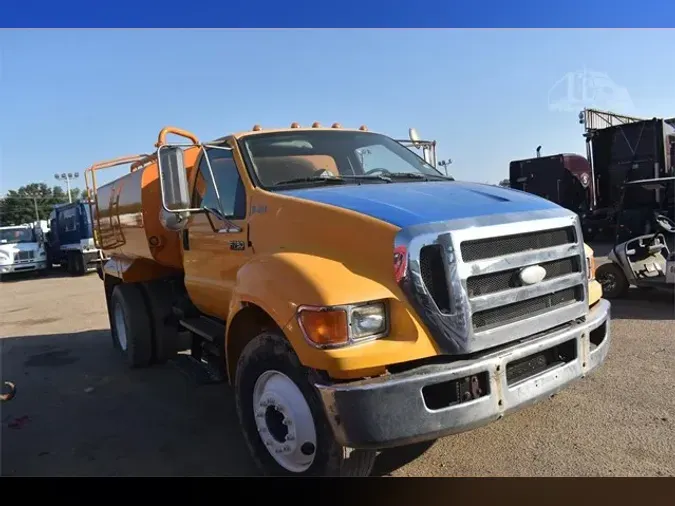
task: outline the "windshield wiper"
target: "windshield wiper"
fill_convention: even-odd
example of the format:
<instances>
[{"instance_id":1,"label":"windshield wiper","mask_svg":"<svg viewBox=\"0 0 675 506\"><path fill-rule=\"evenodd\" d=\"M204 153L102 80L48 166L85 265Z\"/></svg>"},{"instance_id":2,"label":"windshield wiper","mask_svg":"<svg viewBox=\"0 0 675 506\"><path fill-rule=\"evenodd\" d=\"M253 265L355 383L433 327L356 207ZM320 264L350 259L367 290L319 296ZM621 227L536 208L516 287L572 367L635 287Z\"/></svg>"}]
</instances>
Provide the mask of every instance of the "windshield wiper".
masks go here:
<instances>
[{"instance_id":1,"label":"windshield wiper","mask_svg":"<svg viewBox=\"0 0 675 506\"><path fill-rule=\"evenodd\" d=\"M320 176L313 176L311 177L295 178L293 179L281 181L274 184L273 186L287 185L291 184L320 182L325 184L332 183L336 183L338 184L345 183L344 178L335 176L330 177Z\"/></svg>"},{"instance_id":2,"label":"windshield wiper","mask_svg":"<svg viewBox=\"0 0 675 506\"><path fill-rule=\"evenodd\" d=\"M432 174L427 174L416 172L412 173L395 173L387 174L387 176L393 179L415 179L427 181L431 179L435 180L439 180L454 181L454 177Z\"/></svg>"},{"instance_id":3,"label":"windshield wiper","mask_svg":"<svg viewBox=\"0 0 675 506\"><path fill-rule=\"evenodd\" d=\"M383 181L391 183L391 178L386 175L364 175L342 174L339 176L330 176L332 177L318 176L291 179L279 182L273 185L274 186L303 183L311 183L318 182L326 184L332 183L335 184L344 184L353 179L358 180Z\"/></svg>"},{"instance_id":4,"label":"windshield wiper","mask_svg":"<svg viewBox=\"0 0 675 506\"><path fill-rule=\"evenodd\" d=\"M360 180L379 180L384 181L389 183L392 182L390 176L387 174L367 174L363 175L351 174L344 174L340 176L343 177Z\"/></svg>"}]
</instances>

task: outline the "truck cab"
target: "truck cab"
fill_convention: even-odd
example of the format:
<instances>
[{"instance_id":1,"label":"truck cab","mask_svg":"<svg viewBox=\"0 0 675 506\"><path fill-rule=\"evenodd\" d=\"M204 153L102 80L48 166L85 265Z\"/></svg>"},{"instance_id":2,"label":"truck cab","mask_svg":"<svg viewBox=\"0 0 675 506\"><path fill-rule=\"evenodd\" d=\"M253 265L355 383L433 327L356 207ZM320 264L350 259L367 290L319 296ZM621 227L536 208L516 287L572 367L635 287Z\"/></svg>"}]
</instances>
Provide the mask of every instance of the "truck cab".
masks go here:
<instances>
[{"instance_id":1,"label":"truck cab","mask_svg":"<svg viewBox=\"0 0 675 506\"><path fill-rule=\"evenodd\" d=\"M454 180L392 138L366 129L292 125L287 129L264 130L260 127L203 143L192 133L169 126L161 131L152 155L137 155L95 164L85 173L93 203L97 244L108 257L101 271L114 344L132 368L176 359L177 349L188 348L193 361L233 385L242 432L253 457L263 473L278 475L368 475L379 450L447 436L494 422L509 413L550 396L599 367L610 349L609 307L594 276L593 252L583 241L578 215L542 198L505 188ZM97 188L96 171L130 163L129 174ZM187 142L167 143L169 134L182 136Z\"/></svg>"},{"instance_id":2,"label":"truck cab","mask_svg":"<svg viewBox=\"0 0 675 506\"><path fill-rule=\"evenodd\" d=\"M39 224L26 224L15 226L0 227L0 276L16 273L34 271L40 273L44 272L47 267L46 252L43 231Z\"/></svg>"},{"instance_id":3,"label":"truck cab","mask_svg":"<svg viewBox=\"0 0 675 506\"><path fill-rule=\"evenodd\" d=\"M49 219L50 230L49 237L49 249L50 263L59 265L71 275L76 276L85 274L89 268L100 264L100 253L94 242L90 207L88 202L78 200L71 203L56 205L50 214Z\"/></svg>"}]
</instances>

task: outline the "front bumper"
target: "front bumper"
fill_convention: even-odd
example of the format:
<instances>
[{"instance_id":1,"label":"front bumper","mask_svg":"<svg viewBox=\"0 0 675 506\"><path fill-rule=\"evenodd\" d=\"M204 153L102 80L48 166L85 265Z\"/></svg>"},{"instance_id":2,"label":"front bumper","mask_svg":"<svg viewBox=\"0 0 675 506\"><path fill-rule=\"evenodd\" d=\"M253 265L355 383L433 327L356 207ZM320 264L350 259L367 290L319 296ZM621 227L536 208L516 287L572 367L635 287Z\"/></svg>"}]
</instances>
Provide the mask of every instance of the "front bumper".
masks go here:
<instances>
[{"instance_id":1,"label":"front bumper","mask_svg":"<svg viewBox=\"0 0 675 506\"><path fill-rule=\"evenodd\" d=\"M0 265L0 274L5 274L25 272L40 270L47 268L46 260L42 260L44 261L9 264L5 265Z\"/></svg>"},{"instance_id":2,"label":"front bumper","mask_svg":"<svg viewBox=\"0 0 675 506\"><path fill-rule=\"evenodd\" d=\"M484 354L477 358L464 359L448 363L422 366L405 372L347 383L329 384L316 384L336 438L343 446L366 449L383 449L433 439L470 430L500 419L505 415L553 395L599 366L606 358L610 342L610 303L602 298L591 309L585 321L571 325L546 335L525 340L506 348ZM445 407L437 408L438 400L432 400L433 392L439 393L439 388L447 394L458 392ZM468 390L473 392L471 400L461 400ZM464 388L464 384L479 386L480 390Z\"/></svg>"},{"instance_id":3,"label":"front bumper","mask_svg":"<svg viewBox=\"0 0 675 506\"><path fill-rule=\"evenodd\" d=\"M85 265L89 266L93 264L98 264L101 260L100 255L98 251L86 251L82 253L84 259Z\"/></svg>"}]
</instances>

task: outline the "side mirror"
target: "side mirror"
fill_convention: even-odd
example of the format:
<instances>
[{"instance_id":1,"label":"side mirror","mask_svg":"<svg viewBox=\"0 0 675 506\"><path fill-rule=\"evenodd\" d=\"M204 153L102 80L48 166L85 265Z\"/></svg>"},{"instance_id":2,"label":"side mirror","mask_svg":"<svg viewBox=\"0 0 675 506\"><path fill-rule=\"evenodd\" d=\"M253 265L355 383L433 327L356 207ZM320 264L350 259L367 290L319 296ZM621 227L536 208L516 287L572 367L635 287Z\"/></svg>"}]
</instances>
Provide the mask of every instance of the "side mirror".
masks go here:
<instances>
[{"instance_id":1,"label":"side mirror","mask_svg":"<svg viewBox=\"0 0 675 506\"><path fill-rule=\"evenodd\" d=\"M181 148L173 146L161 146L158 150L158 167L162 196L163 204L169 211L176 212L180 212L188 209L190 204L190 197L188 187L187 174L184 163L184 153Z\"/></svg>"}]
</instances>

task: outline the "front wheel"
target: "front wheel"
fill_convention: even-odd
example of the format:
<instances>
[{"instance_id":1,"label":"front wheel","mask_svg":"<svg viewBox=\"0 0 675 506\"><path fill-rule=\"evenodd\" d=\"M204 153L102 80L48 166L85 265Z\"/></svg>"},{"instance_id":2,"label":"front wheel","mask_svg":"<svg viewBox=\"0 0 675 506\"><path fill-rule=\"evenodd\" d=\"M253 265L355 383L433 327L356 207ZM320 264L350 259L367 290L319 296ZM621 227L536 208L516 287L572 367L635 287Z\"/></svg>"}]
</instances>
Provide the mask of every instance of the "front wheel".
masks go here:
<instances>
[{"instance_id":1,"label":"front wheel","mask_svg":"<svg viewBox=\"0 0 675 506\"><path fill-rule=\"evenodd\" d=\"M603 292L603 296L608 299L615 299L625 296L628 290L630 285L624 273L618 265L614 263L605 263L598 267L595 274L596 280L601 284Z\"/></svg>"},{"instance_id":2,"label":"front wheel","mask_svg":"<svg viewBox=\"0 0 675 506\"><path fill-rule=\"evenodd\" d=\"M302 365L287 340L279 332L263 332L252 340L244 349L238 361L235 382L235 392L237 411L244 436L255 462L265 475L282 476L367 476L371 473L377 452L368 450L349 450L337 444L318 395L310 379L311 371Z\"/></svg>"}]
</instances>

